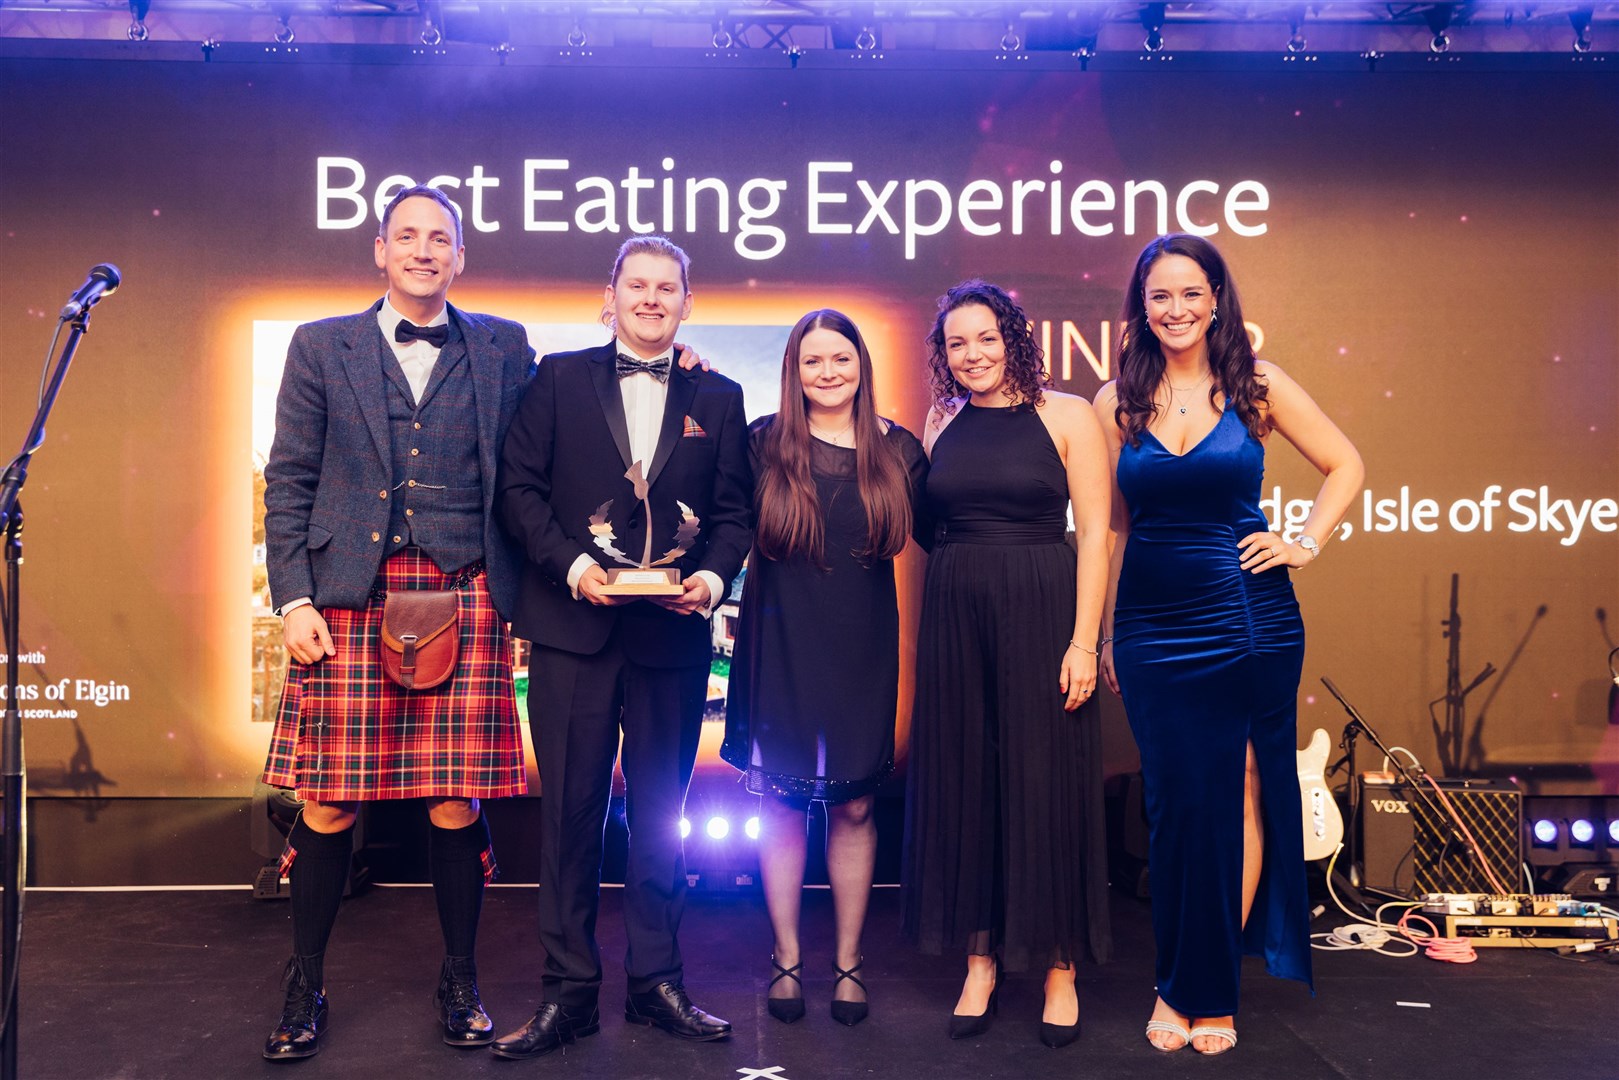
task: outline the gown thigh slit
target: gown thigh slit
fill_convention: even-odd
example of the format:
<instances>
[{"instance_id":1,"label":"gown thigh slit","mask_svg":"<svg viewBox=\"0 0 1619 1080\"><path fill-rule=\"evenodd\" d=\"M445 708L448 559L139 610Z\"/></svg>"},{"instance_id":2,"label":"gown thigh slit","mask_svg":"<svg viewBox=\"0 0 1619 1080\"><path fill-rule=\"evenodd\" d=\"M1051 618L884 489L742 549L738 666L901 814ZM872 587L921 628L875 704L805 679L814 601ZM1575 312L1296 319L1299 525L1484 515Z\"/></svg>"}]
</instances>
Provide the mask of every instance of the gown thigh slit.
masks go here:
<instances>
[{"instance_id":1,"label":"gown thigh slit","mask_svg":"<svg viewBox=\"0 0 1619 1080\"><path fill-rule=\"evenodd\" d=\"M1271 974L1310 983L1309 924L1296 761L1296 701L1304 649L1303 626L1286 568L1255 574L1240 569L1239 540L1269 527L1258 507L1265 448L1228 409L1209 435L1181 456L1169 452L1149 432L1121 449L1117 478L1131 517L1115 605L1114 660L1130 724L1141 753L1149 828L1149 867L1159 995L1176 1011L1195 1018L1236 1015L1242 955L1262 955ZM1259 887L1245 928L1241 910L1244 780L1249 742L1259 765L1264 856Z\"/></svg>"}]
</instances>

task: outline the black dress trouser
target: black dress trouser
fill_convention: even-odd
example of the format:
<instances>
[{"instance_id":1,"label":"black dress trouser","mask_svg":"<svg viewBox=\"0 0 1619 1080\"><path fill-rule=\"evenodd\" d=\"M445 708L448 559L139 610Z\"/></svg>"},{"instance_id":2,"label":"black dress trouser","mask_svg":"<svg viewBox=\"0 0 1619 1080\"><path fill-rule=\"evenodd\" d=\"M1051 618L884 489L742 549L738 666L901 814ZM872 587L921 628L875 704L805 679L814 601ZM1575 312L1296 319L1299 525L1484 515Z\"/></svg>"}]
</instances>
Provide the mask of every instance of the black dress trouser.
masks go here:
<instances>
[{"instance_id":1,"label":"black dress trouser","mask_svg":"<svg viewBox=\"0 0 1619 1080\"><path fill-rule=\"evenodd\" d=\"M540 941L545 951L543 982L545 999L573 1007L593 1007L596 1003L603 971L595 934L605 825L621 728L629 844L622 905L628 946L625 961L630 993L646 992L664 981L682 981L682 962L677 938L687 887L680 819L695 760L707 692L708 665L671 668L649 667L627 658L616 629L600 653L582 655L536 645L531 655L528 713L541 783Z\"/></svg>"}]
</instances>

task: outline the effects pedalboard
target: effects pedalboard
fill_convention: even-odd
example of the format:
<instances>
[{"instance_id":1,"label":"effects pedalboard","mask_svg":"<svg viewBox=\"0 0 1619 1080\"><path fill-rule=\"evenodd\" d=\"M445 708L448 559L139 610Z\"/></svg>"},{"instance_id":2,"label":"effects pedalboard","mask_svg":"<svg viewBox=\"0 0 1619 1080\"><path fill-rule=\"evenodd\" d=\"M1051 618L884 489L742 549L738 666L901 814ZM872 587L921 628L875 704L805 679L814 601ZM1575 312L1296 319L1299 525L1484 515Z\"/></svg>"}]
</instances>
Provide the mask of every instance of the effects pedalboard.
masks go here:
<instances>
[{"instance_id":1,"label":"effects pedalboard","mask_svg":"<svg viewBox=\"0 0 1619 1080\"><path fill-rule=\"evenodd\" d=\"M1443 922L1442 931L1445 937L1468 939L1475 947L1548 948L1584 952L1610 948L1619 940L1619 920L1603 912L1603 906L1596 902L1576 900L1565 894L1528 895L1452 894L1427 894L1421 898L1421 912Z\"/></svg>"}]
</instances>

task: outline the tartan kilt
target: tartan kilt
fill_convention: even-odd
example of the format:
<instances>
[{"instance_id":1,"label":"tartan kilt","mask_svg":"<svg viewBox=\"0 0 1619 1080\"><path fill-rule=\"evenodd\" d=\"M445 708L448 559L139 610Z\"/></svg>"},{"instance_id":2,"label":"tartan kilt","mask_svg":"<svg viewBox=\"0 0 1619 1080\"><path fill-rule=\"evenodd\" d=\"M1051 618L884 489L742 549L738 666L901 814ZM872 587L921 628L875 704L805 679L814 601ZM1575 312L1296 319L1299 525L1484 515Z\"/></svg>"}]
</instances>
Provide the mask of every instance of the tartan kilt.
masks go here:
<instances>
[{"instance_id":1,"label":"tartan kilt","mask_svg":"<svg viewBox=\"0 0 1619 1080\"><path fill-rule=\"evenodd\" d=\"M300 798L334 802L430 797L489 798L519 795L527 792L523 746L516 712L509 631L494 607L482 572L459 590L459 662L453 677L434 689L413 692L396 685L383 673L378 653L383 604L377 593L359 610L323 608L336 654L311 665L290 661L263 776L266 784L294 789ZM375 584L379 591L453 588L457 575L444 573L420 549L408 548L385 560Z\"/></svg>"}]
</instances>

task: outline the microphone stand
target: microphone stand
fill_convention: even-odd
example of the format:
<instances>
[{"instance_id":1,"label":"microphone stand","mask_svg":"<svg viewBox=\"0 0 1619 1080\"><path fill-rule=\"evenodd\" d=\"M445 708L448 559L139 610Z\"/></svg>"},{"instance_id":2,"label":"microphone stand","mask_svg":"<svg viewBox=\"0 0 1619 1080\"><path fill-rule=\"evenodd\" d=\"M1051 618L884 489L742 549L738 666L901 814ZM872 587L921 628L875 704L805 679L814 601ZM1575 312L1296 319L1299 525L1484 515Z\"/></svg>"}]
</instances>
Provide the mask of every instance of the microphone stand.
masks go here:
<instances>
[{"instance_id":1,"label":"microphone stand","mask_svg":"<svg viewBox=\"0 0 1619 1080\"><path fill-rule=\"evenodd\" d=\"M0 1024L0 1079L13 1080L18 1076L17 1060L23 894L25 886L26 833L25 810L26 783L18 678L20 643L19 619L23 516L19 500L32 456L42 444L47 420L83 335L87 332L90 312L88 306L71 319L71 331L46 385L22 449L0 478L0 529L3 533L6 570L4 624L7 659L3 726L0 724L0 825L4 831L0 860L0 886L4 897L0 907L0 991L4 1004Z\"/></svg>"},{"instance_id":2,"label":"microphone stand","mask_svg":"<svg viewBox=\"0 0 1619 1080\"><path fill-rule=\"evenodd\" d=\"M1483 857L1457 826L1432 793L1422 782L1429 773L1418 764L1415 775L1400 758L1393 753L1329 678L1323 676L1320 680L1344 708L1351 719L1344 729L1344 740L1347 745L1351 766L1351 787L1360 782L1353 770L1355 740L1358 735L1365 735L1395 768L1405 783L1413 801L1420 802L1436 828L1443 828L1448 835L1447 849L1452 842L1458 845L1478 866L1483 877Z\"/></svg>"}]
</instances>

